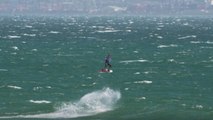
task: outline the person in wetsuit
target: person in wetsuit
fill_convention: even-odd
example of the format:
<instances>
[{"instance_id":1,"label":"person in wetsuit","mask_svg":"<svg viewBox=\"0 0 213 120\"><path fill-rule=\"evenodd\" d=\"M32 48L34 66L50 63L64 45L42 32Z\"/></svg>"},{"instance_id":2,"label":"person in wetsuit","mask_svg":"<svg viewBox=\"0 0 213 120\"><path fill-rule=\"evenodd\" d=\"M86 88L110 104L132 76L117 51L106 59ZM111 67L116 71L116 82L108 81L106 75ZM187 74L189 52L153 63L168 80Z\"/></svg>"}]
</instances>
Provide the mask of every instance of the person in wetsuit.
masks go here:
<instances>
[{"instance_id":1,"label":"person in wetsuit","mask_svg":"<svg viewBox=\"0 0 213 120\"><path fill-rule=\"evenodd\" d=\"M108 69L109 71L112 66L110 63L111 61L111 55L109 53L105 58L105 69L109 68Z\"/></svg>"}]
</instances>

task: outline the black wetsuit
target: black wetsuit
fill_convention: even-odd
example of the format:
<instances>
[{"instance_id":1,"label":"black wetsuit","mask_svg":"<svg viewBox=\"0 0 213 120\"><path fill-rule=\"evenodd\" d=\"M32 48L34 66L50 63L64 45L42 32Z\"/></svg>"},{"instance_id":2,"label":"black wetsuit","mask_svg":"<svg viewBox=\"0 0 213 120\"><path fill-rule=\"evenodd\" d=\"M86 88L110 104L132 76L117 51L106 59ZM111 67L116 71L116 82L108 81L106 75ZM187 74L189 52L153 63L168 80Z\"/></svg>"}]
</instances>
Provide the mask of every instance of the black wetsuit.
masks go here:
<instances>
[{"instance_id":1,"label":"black wetsuit","mask_svg":"<svg viewBox=\"0 0 213 120\"><path fill-rule=\"evenodd\" d=\"M110 69L112 66L110 63L111 59L110 55L108 55L107 57L106 55L105 62L105 69L108 65Z\"/></svg>"}]
</instances>

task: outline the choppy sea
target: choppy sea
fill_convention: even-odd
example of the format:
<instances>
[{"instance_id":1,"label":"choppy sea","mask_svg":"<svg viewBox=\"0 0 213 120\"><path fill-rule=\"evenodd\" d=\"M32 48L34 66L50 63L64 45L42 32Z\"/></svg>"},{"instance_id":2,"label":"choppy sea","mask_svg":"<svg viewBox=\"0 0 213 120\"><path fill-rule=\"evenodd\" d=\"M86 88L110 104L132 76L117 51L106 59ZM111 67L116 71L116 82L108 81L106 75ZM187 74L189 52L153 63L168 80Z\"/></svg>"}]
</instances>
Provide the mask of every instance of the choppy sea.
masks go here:
<instances>
[{"instance_id":1,"label":"choppy sea","mask_svg":"<svg viewBox=\"0 0 213 120\"><path fill-rule=\"evenodd\" d=\"M163 120L213 120L213 17L147 17L127 16L83 17L79 16L73 17L48 17L18 16L14 17L8 16L0 16L0 119L54 119L58 120L65 119L90 120ZM98 71L104 67L104 58L107 54L111 54L112 58L112 73L99 73Z\"/></svg>"}]
</instances>

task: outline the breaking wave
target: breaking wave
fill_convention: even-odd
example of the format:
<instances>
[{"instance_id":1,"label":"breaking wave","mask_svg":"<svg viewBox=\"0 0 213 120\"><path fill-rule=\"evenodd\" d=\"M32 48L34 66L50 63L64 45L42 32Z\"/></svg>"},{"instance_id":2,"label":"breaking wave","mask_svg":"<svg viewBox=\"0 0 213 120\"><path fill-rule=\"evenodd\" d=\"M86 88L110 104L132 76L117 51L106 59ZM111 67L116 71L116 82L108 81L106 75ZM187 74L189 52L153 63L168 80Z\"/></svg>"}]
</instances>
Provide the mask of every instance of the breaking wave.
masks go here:
<instances>
[{"instance_id":1,"label":"breaking wave","mask_svg":"<svg viewBox=\"0 0 213 120\"><path fill-rule=\"evenodd\" d=\"M51 113L40 114L32 115L22 115L16 116L0 117L1 118L74 118L79 117L96 115L96 114L113 110L115 107L115 105L121 97L121 95L119 91L116 91L109 88L104 88L104 89L92 92L85 95L78 101L65 104L56 109L56 111Z\"/></svg>"}]
</instances>

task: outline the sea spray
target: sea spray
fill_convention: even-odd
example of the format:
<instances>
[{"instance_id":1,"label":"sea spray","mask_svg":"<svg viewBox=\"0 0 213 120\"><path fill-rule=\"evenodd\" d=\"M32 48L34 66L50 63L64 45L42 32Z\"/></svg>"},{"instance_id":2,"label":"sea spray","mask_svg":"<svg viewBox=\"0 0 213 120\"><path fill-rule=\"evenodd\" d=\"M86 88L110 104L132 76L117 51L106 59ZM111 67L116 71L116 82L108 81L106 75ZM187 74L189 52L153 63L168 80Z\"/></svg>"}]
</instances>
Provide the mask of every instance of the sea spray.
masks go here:
<instances>
[{"instance_id":1,"label":"sea spray","mask_svg":"<svg viewBox=\"0 0 213 120\"><path fill-rule=\"evenodd\" d=\"M67 118L72 118L74 115L74 117L83 116L88 116L96 114L103 112L109 111L114 109L114 106L121 97L121 96L120 92L112 90L113 89L108 88L104 88L104 89L92 92L85 95L78 101L73 103L72 102L63 106L64 107L58 108L60 109L56 112L59 113L64 114L62 117L65 115L69 115L65 117ZM66 113L70 113L71 114L66 114Z\"/></svg>"},{"instance_id":2,"label":"sea spray","mask_svg":"<svg viewBox=\"0 0 213 120\"><path fill-rule=\"evenodd\" d=\"M87 94L85 95L79 100L75 102L71 102L67 104L65 104L57 108L57 109L55 112L42 114L30 115L8 116L10 117L0 117L1 118L73 118L85 116L90 116L95 115L99 113L106 112L114 109L115 107L115 105L121 97L121 95L119 91L116 91L109 88L104 88L101 90L95 91Z\"/></svg>"}]
</instances>

